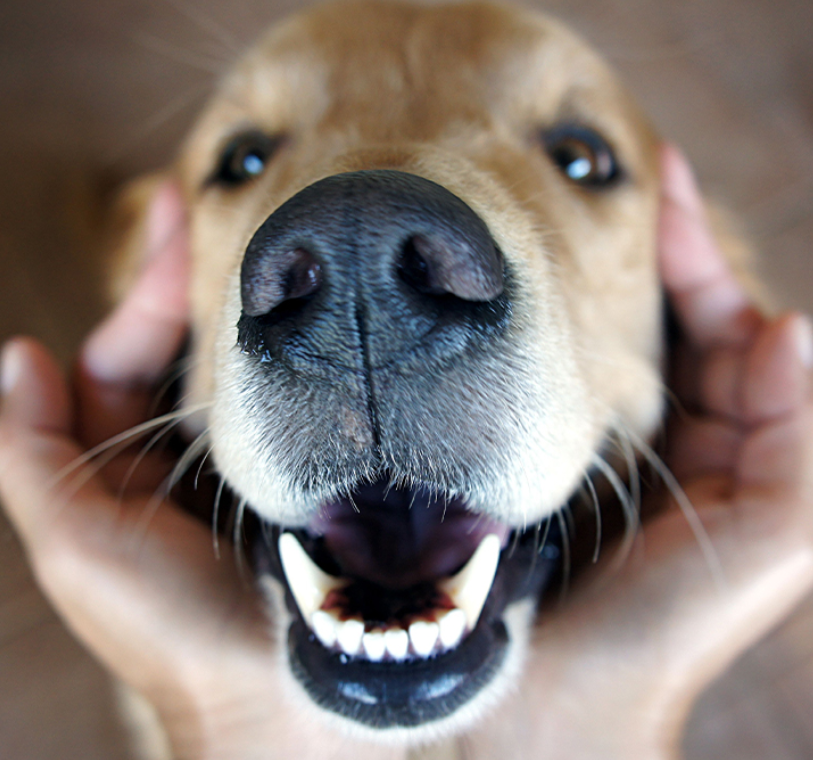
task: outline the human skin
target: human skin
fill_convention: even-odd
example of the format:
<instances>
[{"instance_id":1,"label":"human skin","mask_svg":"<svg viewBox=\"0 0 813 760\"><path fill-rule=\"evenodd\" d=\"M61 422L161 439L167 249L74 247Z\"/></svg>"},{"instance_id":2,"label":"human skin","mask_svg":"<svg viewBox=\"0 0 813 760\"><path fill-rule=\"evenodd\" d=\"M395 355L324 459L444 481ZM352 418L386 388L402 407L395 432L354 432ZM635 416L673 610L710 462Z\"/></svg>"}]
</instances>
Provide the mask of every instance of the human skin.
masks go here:
<instances>
[{"instance_id":1,"label":"human skin","mask_svg":"<svg viewBox=\"0 0 813 760\"><path fill-rule=\"evenodd\" d=\"M644 546L611 578L582 582L565 605L541 623L521 689L464 741L467 758L523 757L522 748L544 758L665 758L675 754L688 708L707 683L791 609L813 586L813 406L810 399L813 334L808 318L795 312L769 318L758 311L734 278L713 239L689 169L674 147L662 153L663 185L659 248L661 277L686 338L676 360L676 410L669 423L667 464L694 508L714 554L703 553L681 509L667 505L643 528ZM155 704L177 758L261 758L273 747L275 757L398 758L405 750L364 745L314 729L278 689L281 660L269 644L268 624L255 594L240 577L228 546L215 555L211 531L167 501L156 505L152 496L174 464L161 454L148 453L133 474L131 449L112 459L91 478L58 478L85 451L147 419L156 387L187 333L187 265L182 204L171 185L161 188L152 203L143 272L124 302L88 337L69 381L45 347L30 338L14 338L4 346L0 368L0 496L24 546L39 584L72 631L109 670Z\"/></svg>"}]
</instances>

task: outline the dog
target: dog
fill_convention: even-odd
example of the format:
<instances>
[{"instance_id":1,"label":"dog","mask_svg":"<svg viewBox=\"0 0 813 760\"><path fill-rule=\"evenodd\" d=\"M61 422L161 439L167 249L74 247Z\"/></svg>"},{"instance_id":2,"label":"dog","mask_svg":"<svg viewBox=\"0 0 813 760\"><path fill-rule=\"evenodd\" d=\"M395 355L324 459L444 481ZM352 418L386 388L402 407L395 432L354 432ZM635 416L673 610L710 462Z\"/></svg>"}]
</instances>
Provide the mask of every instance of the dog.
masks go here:
<instances>
[{"instance_id":1,"label":"dog","mask_svg":"<svg viewBox=\"0 0 813 760\"><path fill-rule=\"evenodd\" d=\"M418 746L467 731L517 686L533 635L539 597L552 578L559 548L555 517L620 441L648 441L660 425L663 407L663 305L656 264L659 139L602 59L560 24L535 12L477 2L431 6L369 0L343 0L295 16L272 29L221 83L168 172L181 184L187 206L192 262L192 359L184 394L189 407L212 407L189 427L207 434L216 468L255 525L250 544L254 569L270 610L269 645L279 648L287 677L281 685L312 714L314 731L324 724L372 740Z\"/></svg>"}]
</instances>

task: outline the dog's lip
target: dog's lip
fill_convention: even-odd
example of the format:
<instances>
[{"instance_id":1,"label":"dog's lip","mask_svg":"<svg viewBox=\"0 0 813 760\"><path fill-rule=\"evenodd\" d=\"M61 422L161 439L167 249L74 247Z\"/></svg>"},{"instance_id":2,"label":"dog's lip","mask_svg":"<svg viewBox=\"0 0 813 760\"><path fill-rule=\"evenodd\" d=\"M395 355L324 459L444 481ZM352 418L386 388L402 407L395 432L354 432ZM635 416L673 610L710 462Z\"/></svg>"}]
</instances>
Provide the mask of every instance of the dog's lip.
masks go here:
<instances>
[{"instance_id":1,"label":"dog's lip","mask_svg":"<svg viewBox=\"0 0 813 760\"><path fill-rule=\"evenodd\" d=\"M270 523L263 524L253 545L256 569L260 575L271 574L283 585L292 621L288 636L288 656L292 671L315 703L332 712L374 728L413 727L439 720L450 715L480 692L500 670L511 639L502 618L507 607L521 599L538 598L558 568L560 555L556 520L520 531L501 526L499 561L491 587L475 625L452 647L437 646L431 654L424 656L409 655L402 659L386 656L383 660L371 661L363 655L349 656L337 645L325 646L302 615L281 565L278 547L280 535L292 532ZM338 575L338 567L325 549L323 515L308 528L292 531L323 568ZM455 505L461 510L459 525L451 526L451 534L463 536L480 521L479 530L493 529L495 523L473 514L467 520L464 515L465 503ZM470 548L464 547L454 560L437 555L430 564L437 570L446 562L452 567L469 559ZM343 523L358 515L352 507L349 513L344 508L333 511L341 532L353 529ZM479 539L472 537L469 544L475 545Z\"/></svg>"},{"instance_id":2,"label":"dog's lip","mask_svg":"<svg viewBox=\"0 0 813 760\"><path fill-rule=\"evenodd\" d=\"M297 619L288 630L288 653L293 673L317 705L357 722L378 729L398 727L413 728L448 717L477 694L494 677L505 657L509 637L504 623L498 619L483 622L457 647L434 658L413 661L409 663L373 662L350 659L345 655L328 650L310 635L306 625Z\"/></svg>"}]
</instances>

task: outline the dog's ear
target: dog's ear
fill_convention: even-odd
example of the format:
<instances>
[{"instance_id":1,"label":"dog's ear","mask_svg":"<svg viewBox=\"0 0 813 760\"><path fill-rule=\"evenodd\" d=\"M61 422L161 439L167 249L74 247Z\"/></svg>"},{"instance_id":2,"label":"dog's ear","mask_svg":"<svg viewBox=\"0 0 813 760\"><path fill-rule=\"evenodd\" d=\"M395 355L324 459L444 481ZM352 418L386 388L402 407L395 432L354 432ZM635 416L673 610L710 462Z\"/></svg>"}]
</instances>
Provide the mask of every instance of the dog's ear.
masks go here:
<instances>
[{"instance_id":1,"label":"dog's ear","mask_svg":"<svg viewBox=\"0 0 813 760\"><path fill-rule=\"evenodd\" d=\"M118 302L130 288L149 255L172 235L178 232L177 225L186 223L186 214L184 208L179 208L183 203L173 176L169 171L161 171L140 176L125 183L115 192L105 215L105 247L108 252L108 295L114 303ZM171 198L162 198L159 203L155 202L160 193L169 194Z\"/></svg>"}]
</instances>

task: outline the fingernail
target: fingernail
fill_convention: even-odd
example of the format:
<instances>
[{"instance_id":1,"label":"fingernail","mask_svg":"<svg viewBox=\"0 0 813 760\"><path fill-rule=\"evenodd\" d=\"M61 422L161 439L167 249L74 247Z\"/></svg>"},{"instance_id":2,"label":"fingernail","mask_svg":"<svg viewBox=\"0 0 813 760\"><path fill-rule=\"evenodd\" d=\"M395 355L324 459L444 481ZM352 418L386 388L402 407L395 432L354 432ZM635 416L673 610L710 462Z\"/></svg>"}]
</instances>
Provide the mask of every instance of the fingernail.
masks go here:
<instances>
[{"instance_id":1,"label":"fingernail","mask_svg":"<svg viewBox=\"0 0 813 760\"><path fill-rule=\"evenodd\" d=\"M809 316L805 315L801 315L794 321L794 339L798 356L803 365L807 369L813 369L813 322Z\"/></svg>"},{"instance_id":2,"label":"fingernail","mask_svg":"<svg viewBox=\"0 0 813 760\"><path fill-rule=\"evenodd\" d=\"M10 340L4 345L0 354L0 393L5 397L15 388L22 373L24 361L21 349L16 341Z\"/></svg>"}]
</instances>

